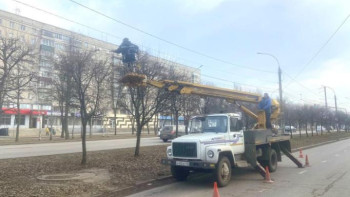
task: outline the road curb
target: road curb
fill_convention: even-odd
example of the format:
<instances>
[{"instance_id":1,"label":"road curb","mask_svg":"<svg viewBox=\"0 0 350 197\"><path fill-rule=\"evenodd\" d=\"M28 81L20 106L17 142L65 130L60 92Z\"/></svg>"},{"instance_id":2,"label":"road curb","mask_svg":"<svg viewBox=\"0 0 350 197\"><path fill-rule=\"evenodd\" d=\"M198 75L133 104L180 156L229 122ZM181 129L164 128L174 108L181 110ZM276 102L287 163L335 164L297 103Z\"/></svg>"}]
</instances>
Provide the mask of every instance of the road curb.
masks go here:
<instances>
[{"instance_id":1,"label":"road curb","mask_svg":"<svg viewBox=\"0 0 350 197\"><path fill-rule=\"evenodd\" d=\"M107 194L98 195L101 197L120 197L129 195L147 190L164 185L166 185L175 182L175 179L170 175L166 175L168 176L162 176L155 179L152 179L147 181L143 181L135 184L135 185L127 187L112 191Z\"/></svg>"}]
</instances>

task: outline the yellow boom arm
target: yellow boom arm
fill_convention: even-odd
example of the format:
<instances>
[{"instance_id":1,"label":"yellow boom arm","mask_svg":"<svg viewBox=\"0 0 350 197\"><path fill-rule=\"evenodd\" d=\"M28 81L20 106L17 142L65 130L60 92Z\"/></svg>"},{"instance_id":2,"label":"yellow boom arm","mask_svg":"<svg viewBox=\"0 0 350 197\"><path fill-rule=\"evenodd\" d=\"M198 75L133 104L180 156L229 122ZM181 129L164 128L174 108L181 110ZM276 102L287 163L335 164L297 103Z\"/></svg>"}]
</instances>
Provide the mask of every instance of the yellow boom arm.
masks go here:
<instances>
[{"instance_id":1,"label":"yellow boom arm","mask_svg":"<svg viewBox=\"0 0 350 197\"><path fill-rule=\"evenodd\" d=\"M258 104L261 101L262 97L258 94L240 91L221 88L182 81L162 80L152 80L148 79L145 75L134 73L129 73L123 77L120 81L122 83L129 86L145 86L150 85L159 88L164 88L171 92L177 92L180 94L189 94L202 96L207 97L212 97L226 99L226 101L236 104L242 111L251 117L257 120L257 123L254 128L257 129L266 129L265 120L265 115L264 111L259 111L257 115L247 108L235 102L239 101ZM276 121L279 116L279 105L278 100L272 99L272 108L271 121Z\"/></svg>"}]
</instances>

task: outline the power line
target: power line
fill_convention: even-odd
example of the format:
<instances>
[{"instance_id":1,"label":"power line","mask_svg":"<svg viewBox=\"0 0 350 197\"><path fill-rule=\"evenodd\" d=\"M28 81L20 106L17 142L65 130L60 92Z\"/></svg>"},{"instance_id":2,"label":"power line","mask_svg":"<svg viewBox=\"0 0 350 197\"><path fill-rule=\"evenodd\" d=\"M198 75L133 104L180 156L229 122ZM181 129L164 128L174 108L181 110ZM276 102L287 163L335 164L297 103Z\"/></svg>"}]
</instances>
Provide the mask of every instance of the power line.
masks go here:
<instances>
[{"instance_id":1,"label":"power line","mask_svg":"<svg viewBox=\"0 0 350 197\"><path fill-rule=\"evenodd\" d=\"M221 81L228 82L231 84L236 84L234 83L246 86L253 87L259 89L263 88L264 89L270 89L271 91L271 88L265 87L260 87L249 84L242 83L238 82L232 81L225 79L220 78L211 76L209 75L202 74L202 76L209 78L214 79Z\"/></svg>"},{"instance_id":2,"label":"power line","mask_svg":"<svg viewBox=\"0 0 350 197\"><path fill-rule=\"evenodd\" d=\"M288 77L293 81L294 81L300 86L307 90L311 93L313 93L313 94L318 96L314 91L308 88L295 79L293 78L288 74L284 72L284 75ZM286 85L285 87L286 89L288 85Z\"/></svg>"},{"instance_id":3,"label":"power line","mask_svg":"<svg viewBox=\"0 0 350 197\"><path fill-rule=\"evenodd\" d=\"M105 34L112 37L122 40L122 37L118 36L114 34L109 33L84 24L70 19L54 13L40 8L36 7L20 1L16 0L11 0L18 3L31 8L45 13L56 17L67 21L78 25L82 26L100 33ZM150 49L154 51L155 49L148 47L141 45L143 44L139 44L137 44L142 46L140 47L143 47L147 49ZM182 59L188 61L190 61L183 58L175 57L178 59ZM164 52L158 51L158 53L165 54ZM220 71L223 72L228 73L225 71ZM201 64L199 63L197 62L197 64ZM260 80L263 81L265 80ZM270 80L269 82L271 83Z\"/></svg>"},{"instance_id":4,"label":"power line","mask_svg":"<svg viewBox=\"0 0 350 197\"><path fill-rule=\"evenodd\" d=\"M327 40L319 49L310 59L297 74L294 78L293 80L297 78L305 69L308 65L309 66L320 53L333 38L336 34L346 22L350 17L350 14L348 14L346 18L343 21L331 35ZM292 82L287 85L288 87Z\"/></svg>"},{"instance_id":5,"label":"power line","mask_svg":"<svg viewBox=\"0 0 350 197\"><path fill-rule=\"evenodd\" d=\"M68 0L82 7L91 11L107 18L118 23L130 28L134 30L142 33L156 39L168 44L198 55L217 61L226 64L242 68L256 71L260 72L271 73L275 73L275 72L264 70L259 69L251 67L243 66L235 64L232 63L225 60L220 59L195 50L189 48L173 42L165 39L153 34L147 32L141 29L134 26L128 24L120 20L107 15L101 12L84 5L73 0Z\"/></svg>"}]
</instances>

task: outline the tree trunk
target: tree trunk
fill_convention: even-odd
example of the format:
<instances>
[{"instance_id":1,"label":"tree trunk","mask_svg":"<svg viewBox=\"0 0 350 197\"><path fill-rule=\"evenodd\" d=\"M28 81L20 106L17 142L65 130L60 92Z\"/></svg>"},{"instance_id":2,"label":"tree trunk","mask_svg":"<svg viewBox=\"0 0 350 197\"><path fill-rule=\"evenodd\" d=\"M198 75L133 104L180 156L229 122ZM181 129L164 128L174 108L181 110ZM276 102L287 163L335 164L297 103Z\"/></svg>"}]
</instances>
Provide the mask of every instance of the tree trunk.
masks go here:
<instances>
[{"instance_id":1,"label":"tree trunk","mask_svg":"<svg viewBox=\"0 0 350 197\"><path fill-rule=\"evenodd\" d=\"M87 158L86 147L86 129L87 121L82 119L82 159L81 163L82 165L86 165Z\"/></svg>"},{"instance_id":2,"label":"tree trunk","mask_svg":"<svg viewBox=\"0 0 350 197\"><path fill-rule=\"evenodd\" d=\"M178 137L178 110L176 110L175 113L175 118L174 118L176 129L176 137Z\"/></svg>"},{"instance_id":3,"label":"tree trunk","mask_svg":"<svg viewBox=\"0 0 350 197\"><path fill-rule=\"evenodd\" d=\"M72 132L71 136L72 134L72 139L74 139L74 135L75 121L75 115L74 113L73 120Z\"/></svg>"},{"instance_id":4,"label":"tree trunk","mask_svg":"<svg viewBox=\"0 0 350 197\"><path fill-rule=\"evenodd\" d=\"M61 115L60 113L61 127L61 136L59 137L64 138L65 133L64 130L65 129L64 124L64 112L62 104L63 106L63 104L64 103L60 104L60 111Z\"/></svg>"},{"instance_id":5,"label":"tree trunk","mask_svg":"<svg viewBox=\"0 0 350 197\"><path fill-rule=\"evenodd\" d=\"M20 103L19 101L20 97L20 93L18 89L17 96L17 120L16 133L16 137L15 141L18 142L19 140L19 129L21 120L20 109Z\"/></svg>"},{"instance_id":6,"label":"tree trunk","mask_svg":"<svg viewBox=\"0 0 350 197\"><path fill-rule=\"evenodd\" d=\"M132 127L132 135L134 135L135 125L134 127L135 121L133 117L131 121Z\"/></svg>"},{"instance_id":7,"label":"tree trunk","mask_svg":"<svg viewBox=\"0 0 350 197\"><path fill-rule=\"evenodd\" d=\"M290 135L292 139L293 137L293 131L291 130ZM289 120L289 124L290 128L292 128L291 122Z\"/></svg>"},{"instance_id":8,"label":"tree trunk","mask_svg":"<svg viewBox=\"0 0 350 197\"><path fill-rule=\"evenodd\" d=\"M89 136L91 139L92 135L92 118L90 118L89 121Z\"/></svg>"},{"instance_id":9,"label":"tree trunk","mask_svg":"<svg viewBox=\"0 0 350 197\"><path fill-rule=\"evenodd\" d=\"M65 122L64 127L65 139L69 139L69 135L68 124L69 124L68 122L69 106L66 104L65 108L64 121Z\"/></svg>"},{"instance_id":10,"label":"tree trunk","mask_svg":"<svg viewBox=\"0 0 350 197\"><path fill-rule=\"evenodd\" d=\"M147 126L148 136L150 134L149 123L147 121Z\"/></svg>"},{"instance_id":11,"label":"tree trunk","mask_svg":"<svg viewBox=\"0 0 350 197\"><path fill-rule=\"evenodd\" d=\"M155 117L155 121L153 122L154 124L154 134L157 135L158 129L158 114L156 114Z\"/></svg>"},{"instance_id":12,"label":"tree trunk","mask_svg":"<svg viewBox=\"0 0 350 197\"><path fill-rule=\"evenodd\" d=\"M313 136L313 133L314 129L313 131L314 127L313 129L314 125L314 122L312 120L311 125L311 136Z\"/></svg>"},{"instance_id":13,"label":"tree trunk","mask_svg":"<svg viewBox=\"0 0 350 197\"><path fill-rule=\"evenodd\" d=\"M299 136L301 139L301 126L300 122L298 122L299 132Z\"/></svg>"},{"instance_id":14,"label":"tree trunk","mask_svg":"<svg viewBox=\"0 0 350 197\"><path fill-rule=\"evenodd\" d=\"M117 122L116 113L116 109L114 112L114 135L117 135Z\"/></svg>"},{"instance_id":15,"label":"tree trunk","mask_svg":"<svg viewBox=\"0 0 350 197\"><path fill-rule=\"evenodd\" d=\"M136 135L137 133L137 138L135 152L134 156L139 156L140 142L141 133L142 129L141 125L137 124L137 130Z\"/></svg>"},{"instance_id":16,"label":"tree trunk","mask_svg":"<svg viewBox=\"0 0 350 197\"><path fill-rule=\"evenodd\" d=\"M306 122L306 136L309 137L308 132L308 126Z\"/></svg>"}]
</instances>

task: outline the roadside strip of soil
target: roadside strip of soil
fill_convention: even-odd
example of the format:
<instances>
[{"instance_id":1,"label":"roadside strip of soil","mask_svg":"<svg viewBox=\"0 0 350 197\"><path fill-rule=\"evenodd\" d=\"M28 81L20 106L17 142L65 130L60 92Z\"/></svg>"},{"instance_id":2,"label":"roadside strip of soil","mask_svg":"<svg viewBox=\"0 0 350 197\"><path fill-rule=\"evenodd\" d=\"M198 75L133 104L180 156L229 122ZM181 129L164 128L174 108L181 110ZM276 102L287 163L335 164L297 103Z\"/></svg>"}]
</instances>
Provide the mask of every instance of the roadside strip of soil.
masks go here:
<instances>
[{"instance_id":1,"label":"roadside strip of soil","mask_svg":"<svg viewBox=\"0 0 350 197\"><path fill-rule=\"evenodd\" d=\"M0 196L122 196L170 183L174 181L170 176L170 171L168 166L164 166L160 164L161 157L165 157L166 147L170 144L166 142L164 146L150 147L141 147L140 156L136 157L133 156L134 148L88 152L88 163L85 167L80 165L81 153L22 158L0 160ZM303 136L299 140L299 136L295 136L291 141L292 145L292 149L296 150L300 147L307 148L311 146L317 146L336 141L350 138L350 133L331 133L310 137ZM80 173L93 173L95 177L84 180L56 181L58 180L39 180L38 177L45 175L51 175L56 178L59 174L69 174L72 176Z\"/></svg>"}]
</instances>

